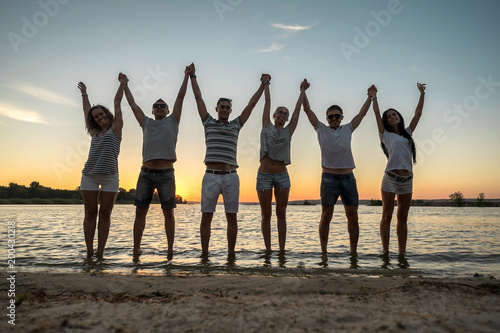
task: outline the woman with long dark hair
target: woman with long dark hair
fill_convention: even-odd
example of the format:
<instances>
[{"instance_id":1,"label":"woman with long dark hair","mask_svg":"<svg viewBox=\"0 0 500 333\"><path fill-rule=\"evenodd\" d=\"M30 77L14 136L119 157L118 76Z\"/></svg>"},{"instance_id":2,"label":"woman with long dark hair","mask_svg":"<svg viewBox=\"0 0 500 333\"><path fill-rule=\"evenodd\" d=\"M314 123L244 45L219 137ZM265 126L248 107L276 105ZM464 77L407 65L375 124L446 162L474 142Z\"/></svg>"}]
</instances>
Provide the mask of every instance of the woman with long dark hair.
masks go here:
<instances>
[{"instance_id":1,"label":"woman with long dark hair","mask_svg":"<svg viewBox=\"0 0 500 333\"><path fill-rule=\"evenodd\" d=\"M389 251L390 227L394 209L395 197L397 194L397 231L399 250L400 255L406 252L408 226L407 225L408 214L412 198L413 184L413 164L416 163L416 150L412 135L421 117L424 103L425 91L425 84L416 83L420 93L420 98L413 117L408 127L406 127L402 115L396 110L391 108L385 111L381 117L377 100L376 91L373 97L373 107L378 128L382 148L388 160L383 178L381 187L383 211L380 227L380 232L384 255L388 255Z\"/></svg>"},{"instance_id":2,"label":"woman with long dark hair","mask_svg":"<svg viewBox=\"0 0 500 333\"><path fill-rule=\"evenodd\" d=\"M121 142L123 123L122 113L120 104L122 99L125 85L128 80L121 72L118 77L120 84L114 100L114 115L105 107L101 105L90 106L86 85L80 81L78 87L81 92L87 132L92 138L88 158L83 169L80 188L84 203L84 219L83 226L88 258L94 254L93 243L98 216L98 245L95 253L97 257L102 257L107 239L109 234L111 215L119 188L118 167L118 157ZM101 204L98 208L98 201L99 191Z\"/></svg>"}]
</instances>

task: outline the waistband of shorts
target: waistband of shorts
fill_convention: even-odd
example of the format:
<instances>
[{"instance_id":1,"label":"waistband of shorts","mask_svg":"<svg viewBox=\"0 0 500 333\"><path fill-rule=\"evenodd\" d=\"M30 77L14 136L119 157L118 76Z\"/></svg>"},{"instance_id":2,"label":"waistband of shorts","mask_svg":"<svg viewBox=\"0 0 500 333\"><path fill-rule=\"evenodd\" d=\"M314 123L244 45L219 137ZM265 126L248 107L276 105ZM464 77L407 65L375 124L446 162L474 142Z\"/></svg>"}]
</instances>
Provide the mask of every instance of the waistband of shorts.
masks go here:
<instances>
[{"instance_id":1,"label":"waistband of shorts","mask_svg":"<svg viewBox=\"0 0 500 333\"><path fill-rule=\"evenodd\" d=\"M141 171L148 173L166 173L173 172L174 170L174 168L160 169L154 169L148 168L144 166L142 166L141 169Z\"/></svg>"},{"instance_id":2,"label":"waistband of shorts","mask_svg":"<svg viewBox=\"0 0 500 333\"><path fill-rule=\"evenodd\" d=\"M413 175L405 176L401 176L393 173L389 171L385 171L385 174L390 177L397 181L398 182L405 182L412 179Z\"/></svg>"},{"instance_id":3,"label":"waistband of shorts","mask_svg":"<svg viewBox=\"0 0 500 333\"><path fill-rule=\"evenodd\" d=\"M354 175L353 172L346 174L335 174L326 172L322 172L322 175L327 175L332 177L335 178L339 179L348 178Z\"/></svg>"},{"instance_id":4,"label":"waistband of shorts","mask_svg":"<svg viewBox=\"0 0 500 333\"><path fill-rule=\"evenodd\" d=\"M220 175L224 175L228 174L237 173L237 170L219 170L207 169L206 172L207 173Z\"/></svg>"}]
</instances>

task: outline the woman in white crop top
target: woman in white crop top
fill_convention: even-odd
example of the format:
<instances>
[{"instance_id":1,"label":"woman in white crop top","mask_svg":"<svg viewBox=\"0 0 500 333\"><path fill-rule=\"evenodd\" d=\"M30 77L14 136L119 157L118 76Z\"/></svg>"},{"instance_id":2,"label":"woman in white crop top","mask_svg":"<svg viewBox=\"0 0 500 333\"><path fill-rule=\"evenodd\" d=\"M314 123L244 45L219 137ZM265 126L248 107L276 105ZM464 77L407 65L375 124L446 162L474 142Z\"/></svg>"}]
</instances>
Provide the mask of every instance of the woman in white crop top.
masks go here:
<instances>
[{"instance_id":1,"label":"woman in white crop top","mask_svg":"<svg viewBox=\"0 0 500 333\"><path fill-rule=\"evenodd\" d=\"M92 136L92 141L88 159L82 172L81 191L84 204L84 219L83 226L88 258L92 256L102 257L109 232L112 212L118 191L118 166L117 159L122 135L123 121L121 108L120 104L123 96L125 86L128 80L124 74L120 73L118 77L120 84L114 99L114 115L105 107L101 105L95 105L91 107L88 96L86 87L83 82L79 82L78 87L81 92L87 132ZM98 245L94 254L93 245L98 215ZM98 201L99 191L101 204L98 208Z\"/></svg>"},{"instance_id":2,"label":"woman in white crop top","mask_svg":"<svg viewBox=\"0 0 500 333\"><path fill-rule=\"evenodd\" d=\"M263 235L265 246L267 251L271 251L271 227L270 223L272 214L272 197L273 187L275 198L279 244L280 252L284 254L286 238L286 211L290 188L290 181L286 166L291 163L290 158L290 147L291 137L297 125L305 91L310 86L306 79L300 83L300 94L291 118L289 123L285 128L285 124L288 120L289 114L288 108L282 106L278 107L272 116L274 120L274 124L271 123L270 114L271 102L269 84L265 84L264 92L265 94L265 101L262 122L260 157L260 166L258 170L257 181L257 192L261 209L261 230Z\"/></svg>"},{"instance_id":3,"label":"woman in white crop top","mask_svg":"<svg viewBox=\"0 0 500 333\"><path fill-rule=\"evenodd\" d=\"M373 98L373 107L378 128L382 148L388 160L383 179L381 188L383 209L380 230L384 256L387 259L389 251L390 229L391 221L394 209L395 197L397 195L398 208L397 211L397 231L399 250L400 255L404 255L406 251L407 235L407 224L408 214L412 198L413 172L413 163L416 163L416 153L415 146L412 135L421 117L424 103L425 91L425 84L416 83L420 93L420 98L413 117L409 126L405 128L404 120L400 113L394 109L387 109L381 117L376 95Z\"/></svg>"}]
</instances>

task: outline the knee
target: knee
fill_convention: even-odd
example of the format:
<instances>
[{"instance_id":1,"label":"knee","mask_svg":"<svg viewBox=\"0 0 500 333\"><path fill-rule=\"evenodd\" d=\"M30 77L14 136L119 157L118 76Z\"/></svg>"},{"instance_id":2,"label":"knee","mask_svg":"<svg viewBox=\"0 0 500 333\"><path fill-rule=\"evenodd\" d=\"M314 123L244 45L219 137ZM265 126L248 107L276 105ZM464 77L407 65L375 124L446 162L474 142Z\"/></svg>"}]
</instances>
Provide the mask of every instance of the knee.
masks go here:
<instances>
[{"instance_id":1,"label":"knee","mask_svg":"<svg viewBox=\"0 0 500 333\"><path fill-rule=\"evenodd\" d=\"M333 212L327 211L323 211L321 215L321 221L325 223L325 222L328 223L332 220L333 216Z\"/></svg>"},{"instance_id":2,"label":"knee","mask_svg":"<svg viewBox=\"0 0 500 333\"><path fill-rule=\"evenodd\" d=\"M87 220L96 219L98 211L97 207L85 207L84 211L85 215L85 220Z\"/></svg>"},{"instance_id":3,"label":"knee","mask_svg":"<svg viewBox=\"0 0 500 333\"><path fill-rule=\"evenodd\" d=\"M99 216L100 220L110 220L112 211L112 209L105 208L101 208L99 212Z\"/></svg>"},{"instance_id":4,"label":"knee","mask_svg":"<svg viewBox=\"0 0 500 333\"><path fill-rule=\"evenodd\" d=\"M261 213L262 220L265 222L269 222L270 221L272 216L272 212L269 210L262 210Z\"/></svg>"}]
</instances>

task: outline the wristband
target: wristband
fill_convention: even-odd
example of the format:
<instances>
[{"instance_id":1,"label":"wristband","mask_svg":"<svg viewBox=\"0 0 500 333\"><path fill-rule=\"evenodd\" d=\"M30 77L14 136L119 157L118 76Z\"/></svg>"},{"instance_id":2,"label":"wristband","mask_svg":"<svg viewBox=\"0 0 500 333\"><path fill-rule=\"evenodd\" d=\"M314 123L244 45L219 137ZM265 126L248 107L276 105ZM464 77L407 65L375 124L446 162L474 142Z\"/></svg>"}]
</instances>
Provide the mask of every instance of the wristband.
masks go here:
<instances>
[{"instance_id":1,"label":"wristband","mask_svg":"<svg viewBox=\"0 0 500 333\"><path fill-rule=\"evenodd\" d=\"M88 94L87 93L83 93L80 95L84 96L88 96Z\"/></svg>"},{"instance_id":2,"label":"wristband","mask_svg":"<svg viewBox=\"0 0 500 333\"><path fill-rule=\"evenodd\" d=\"M270 84L270 81L265 81L264 80L263 85Z\"/></svg>"},{"instance_id":3,"label":"wristband","mask_svg":"<svg viewBox=\"0 0 500 333\"><path fill-rule=\"evenodd\" d=\"M375 99L377 99L377 96L375 96L371 98L371 102L372 101Z\"/></svg>"},{"instance_id":4,"label":"wristband","mask_svg":"<svg viewBox=\"0 0 500 333\"><path fill-rule=\"evenodd\" d=\"M190 74L190 78L196 78L196 75L194 74Z\"/></svg>"}]
</instances>

